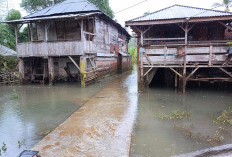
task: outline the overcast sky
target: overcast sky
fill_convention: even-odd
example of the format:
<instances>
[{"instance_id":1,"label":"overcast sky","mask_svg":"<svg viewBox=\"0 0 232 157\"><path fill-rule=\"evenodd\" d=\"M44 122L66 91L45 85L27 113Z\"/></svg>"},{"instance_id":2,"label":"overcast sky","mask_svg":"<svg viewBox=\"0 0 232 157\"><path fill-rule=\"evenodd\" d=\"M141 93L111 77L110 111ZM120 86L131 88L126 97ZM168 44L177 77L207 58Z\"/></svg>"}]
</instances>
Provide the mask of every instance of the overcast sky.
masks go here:
<instances>
[{"instance_id":1,"label":"overcast sky","mask_svg":"<svg viewBox=\"0 0 232 157\"><path fill-rule=\"evenodd\" d=\"M131 19L141 16L145 13L143 12L153 12L160 9L176 4L180 4L185 5L197 7L207 8L211 9L213 4L215 3L219 3L223 0L147 0L147 1L143 3L132 8L117 14L115 14L115 18L117 19L120 24L124 25L124 22ZM109 0L111 8L112 8L115 13L126 8L131 6L137 3L144 1L145 0ZM9 9L13 9L12 8L20 10L21 12L24 10L20 9L19 3L20 5L21 1L22 0L8 0L9 4ZM25 10L23 13L24 17L26 14ZM224 8L216 8L221 10Z\"/></svg>"}]
</instances>

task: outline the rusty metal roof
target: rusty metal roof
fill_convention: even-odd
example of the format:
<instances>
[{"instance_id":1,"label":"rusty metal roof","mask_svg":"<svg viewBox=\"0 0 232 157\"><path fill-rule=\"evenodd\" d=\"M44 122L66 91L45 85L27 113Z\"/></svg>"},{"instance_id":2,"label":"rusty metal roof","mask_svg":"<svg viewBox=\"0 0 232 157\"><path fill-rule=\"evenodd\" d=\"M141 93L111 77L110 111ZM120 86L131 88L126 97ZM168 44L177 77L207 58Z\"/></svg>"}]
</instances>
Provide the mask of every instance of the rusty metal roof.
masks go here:
<instances>
[{"instance_id":1,"label":"rusty metal roof","mask_svg":"<svg viewBox=\"0 0 232 157\"><path fill-rule=\"evenodd\" d=\"M56 4L46 8L40 11L38 11L27 16L23 17L24 19L31 18L44 17L57 15L61 15L73 13L78 13L98 11L100 12L100 11L95 5L91 3L86 0L66 0L66 1L59 3Z\"/></svg>"},{"instance_id":2,"label":"rusty metal roof","mask_svg":"<svg viewBox=\"0 0 232 157\"><path fill-rule=\"evenodd\" d=\"M208 9L193 7L189 6L179 5L176 4L176 5L171 6L154 12L147 15L136 18L128 21L128 22L143 21L165 20L174 19L184 19L210 17L230 16L232 16L232 12L219 11L217 10Z\"/></svg>"},{"instance_id":3,"label":"rusty metal roof","mask_svg":"<svg viewBox=\"0 0 232 157\"><path fill-rule=\"evenodd\" d=\"M17 56L17 52L5 46L1 45L0 46L0 55L5 56Z\"/></svg>"}]
</instances>

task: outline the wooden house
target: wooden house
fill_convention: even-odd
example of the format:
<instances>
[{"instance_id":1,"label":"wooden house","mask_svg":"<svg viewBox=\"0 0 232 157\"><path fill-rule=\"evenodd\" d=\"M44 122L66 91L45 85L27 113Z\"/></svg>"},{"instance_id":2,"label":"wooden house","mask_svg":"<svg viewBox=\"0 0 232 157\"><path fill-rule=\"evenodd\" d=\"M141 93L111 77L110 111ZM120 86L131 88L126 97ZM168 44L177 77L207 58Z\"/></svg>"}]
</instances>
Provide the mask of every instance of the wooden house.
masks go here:
<instances>
[{"instance_id":1,"label":"wooden house","mask_svg":"<svg viewBox=\"0 0 232 157\"><path fill-rule=\"evenodd\" d=\"M154 12L147 15L126 21L126 26L130 26L133 31L137 34L138 42L138 63L139 85L141 89L144 84L149 84L159 68L173 72L173 76L169 78L173 80L173 85L177 86L181 86L184 93L187 81L221 81L232 82L231 65L231 55L228 51L232 40L232 13L222 11L179 5L175 5ZM208 75L209 71L215 72L215 75Z\"/></svg>"},{"instance_id":2,"label":"wooden house","mask_svg":"<svg viewBox=\"0 0 232 157\"><path fill-rule=\"evenodd\" d=\"M108 16L102 12L94 5L85 0L66 0L66 1L53 5L42 10L31 14L19 20L9 21L7 23L15 26L15 33L17 45L17 55L19 59L19 69L22 81L36 82L40 82L44 83L47 79L51 84L55 81L64 80L80 80L83 86L103 75L115 72L120 72L130 69L131 58L128 54L128 43L130 36L126 30ZM28 27L28 34L29 42L21 42L17 35L21 27Z\"/></svg>"}]
</instances>

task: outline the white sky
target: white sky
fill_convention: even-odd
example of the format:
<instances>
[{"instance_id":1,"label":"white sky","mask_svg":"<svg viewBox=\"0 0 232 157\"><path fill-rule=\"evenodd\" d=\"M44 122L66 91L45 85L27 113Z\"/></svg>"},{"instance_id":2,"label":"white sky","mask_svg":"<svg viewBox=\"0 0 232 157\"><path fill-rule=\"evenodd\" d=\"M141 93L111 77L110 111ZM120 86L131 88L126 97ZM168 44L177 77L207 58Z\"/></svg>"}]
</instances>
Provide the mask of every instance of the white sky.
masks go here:
<instances>
[{"instance_id":1,"label":"white sky","mask_svg":"<svg viewBox=\"0 0 232 157\"><path fill-rule=\"evenodd\" d=\"M147 0L147 1L143 3L132 8L122 12L115 15L115 17L121 25L124 25L124 22L131 19L141 16L145 13L143 12L153 12L160 9L176 4L180 4L185 5L197 7L207 8L211 9L213 4L215 3L219 3L223 0ZM116 12L131 6L144 0L109 0L111 8L112 8L114 12ZM19 5L21 2L21 0L8 0L9 5L9 9L16 9L21 11L24 17L26 14L26 12L21 9ZM224 8L216 8L221 10Z\"/></svg>"}]
</instances>

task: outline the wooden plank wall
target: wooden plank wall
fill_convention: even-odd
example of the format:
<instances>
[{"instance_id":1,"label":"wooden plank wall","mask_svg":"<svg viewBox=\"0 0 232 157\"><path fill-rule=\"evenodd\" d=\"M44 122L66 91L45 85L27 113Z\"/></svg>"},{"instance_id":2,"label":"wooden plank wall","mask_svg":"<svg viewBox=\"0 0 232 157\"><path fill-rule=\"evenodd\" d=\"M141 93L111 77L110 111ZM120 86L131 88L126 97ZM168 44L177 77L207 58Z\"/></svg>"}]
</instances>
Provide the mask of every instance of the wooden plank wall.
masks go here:
<instances>
[{"instance_id":1,"label":"wooden plank wall","mask_svg":"<svg viewBox=\"0 0 232 157\"><path fill-rule=\"evenodd\" d=\"M199 66L199 64L210 65L208 66L222 64L227 58L227 52L228 46L212 46L210 50L210 46L205 46L207 47L187 47L186 52L186 57L187 65L189 64L193 64L197 63ZM167 65L165 66L172 65L183 65L184 63L184 56L178 56L177 53L177 48L173 48L163 47L161 48L153 48L145 49L145 52L149 58L152 64L157 65ZM146 57L144 55L143 60L143 61L145 65L149 65L150 64Z\"/></svg>"},{"instance_id":2,"label":"wooden plank wall","mask_svg":"<svg viewBox=\"0 0 232 157\"><path fill-rule=\"evenodd\" d=\"M17 49L18 57L29 57L33 56L37 57L50 56L58 56L77 55L83 55L83 43L79 41L67 41L65 42L35 42L21 43L17 44Z\"/></svg>"}]
</instances>

